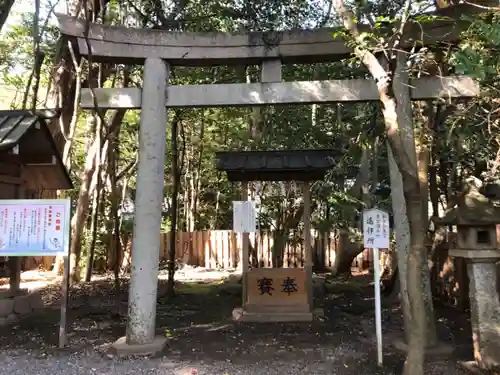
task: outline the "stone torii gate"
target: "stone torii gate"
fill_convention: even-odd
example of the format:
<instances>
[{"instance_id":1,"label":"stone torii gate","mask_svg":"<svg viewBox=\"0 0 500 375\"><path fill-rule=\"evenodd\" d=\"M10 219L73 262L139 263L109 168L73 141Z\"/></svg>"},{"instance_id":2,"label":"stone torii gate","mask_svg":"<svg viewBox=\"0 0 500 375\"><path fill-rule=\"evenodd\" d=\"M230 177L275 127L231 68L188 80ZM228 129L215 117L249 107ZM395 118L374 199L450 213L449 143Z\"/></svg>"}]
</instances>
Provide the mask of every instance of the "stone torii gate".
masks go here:
<instances>
[{"instance_id":1,"label":"stone torii gate","mask_svg":"<svg viewBox=\"0 0 500 375\"><path fill-rule=\"evenodd\" d=\"M115 349L124 353L147 354L161 350L166 342L165 337L155 337L155 321L157 297L157 277L160 241L161 204L163 200L163 189L167 117L167 108L198 107L252 106L276 104L303 104L343 102L378 101L379 95L374 81L361 79L296 82L281 82L281 64L332 62L350 56L352 50L343 40L332 38L333 29L273 33L252 33L244 34L171 32L91 24L85 37L86 25L84 20L58 15L61 32L77 43L79 55L88 56L90 47L93 61L121 64L144 64L144 88L95 89L94 93L100 109L141 109L136 205L133 235L132 264L127 331L126 337L119 339L114 345ZM168 84L170 66L208 66L261 64L261 82L252 84L245 83L177 86ZM411 81L411 96L413 100L423 100L441 97L454 98L477 96L479 88L469 77L428 77ZM409 40L403 47L413 48L415 40L422 40L426 46L442 42L457 41L460 30L455 20L449 20L411 27L403 40ZM94 109L94 100L89 89L83 89L80 106L85 109Z\"/></svg>"}]
</instances>

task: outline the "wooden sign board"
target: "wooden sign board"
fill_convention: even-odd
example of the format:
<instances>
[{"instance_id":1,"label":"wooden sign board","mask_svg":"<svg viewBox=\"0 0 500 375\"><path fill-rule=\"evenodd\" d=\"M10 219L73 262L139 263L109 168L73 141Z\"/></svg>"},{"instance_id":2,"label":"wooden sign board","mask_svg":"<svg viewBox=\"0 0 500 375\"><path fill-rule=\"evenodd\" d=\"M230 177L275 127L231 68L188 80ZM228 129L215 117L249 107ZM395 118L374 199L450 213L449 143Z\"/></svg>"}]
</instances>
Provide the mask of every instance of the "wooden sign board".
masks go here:
<instances>
[{"instance_id":1,"label":"wooden sign board","mask_svg":"<svg viewBox=\"0 0 500 375\"><path fill-rule=\"evenodd\" d=\"M248 291L247 300L247 308L257 308L275 307L279 309L280 307L289 308L302 311L309 310L306 283L306 274L304 269L300 268L259 268L250 270L247 274Z\"/></svg>"},{"instance_id":2,"label":"wooden sign board","mask_svg":"<svg viewBox=\"0 0 500 375\"><path fill-rule=\"evenodd\" d=\"M363 211L363 226L364 248L372 248L385 249L390 247L390 237L389 214L385 211L374 208Z\"/></svg>"},{"instance_id":3,"label":"wooden sign board","mask_svg":"<svg viewBox=\"0 0 500 375\"><path fill-rule=\"evenodd\" d=\"M239 233L254 233L256 230L256 213L255 202L249 201L233 201L233 231Z\"/></svg>"}]
</instances>

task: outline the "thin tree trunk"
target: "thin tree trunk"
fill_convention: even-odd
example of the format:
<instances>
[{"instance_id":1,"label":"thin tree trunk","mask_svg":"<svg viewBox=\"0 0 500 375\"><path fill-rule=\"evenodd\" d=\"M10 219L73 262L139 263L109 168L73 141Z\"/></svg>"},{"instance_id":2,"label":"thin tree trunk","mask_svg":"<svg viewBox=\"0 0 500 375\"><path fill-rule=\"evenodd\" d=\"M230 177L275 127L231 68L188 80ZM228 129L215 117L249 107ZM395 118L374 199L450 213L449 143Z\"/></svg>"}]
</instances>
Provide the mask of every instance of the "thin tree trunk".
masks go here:
<instances>
[{"instance_id":1,"label":"thin tree trunk","mask_svg":"<svg viewBox=\"0 0 500 375\"><path fill-rule=\"evenodd\" d=\"M66 38L62 35L57 42L57 47L52 66L51 80L46 97L46 101L45 106L49 108L57 108L61 109L61 117L50 122L49 127L59 151L63 152L64 146L69 133L70 124L77 107L75 107L75 90L77 83L76 81L79 77L74 74L75 64ZM68 3L68 15L74 17L79 17L83 6L87 5L92 13L97 14L101 12L101 6L105 8L110 0L94 0L90 1L70 0Z\"/></svg>"},{"instance_id":2,"label":"thin tree trunk","mask_svg":"<svg viewBox=\"0 0 500 375\"><path fill-rule=\"evenodd\" d=\"M364 250L363 246L359 246L351 242L347 231L343 230L339 235L335 260L332 269L332 275L336 276L345 275L350 276L352 263L356 256ZM371 194L368 190L368 183L370 179L371 170L370 166L372 159L377 157L375 153L364 145L361 151L361 156L359 172L353 185L347 193L351 196L362 200L367 208L371 203ZM379 111L378 105L373 110L370 127L375 127ZM346 221L355 225L355 211L351 210L346 213ZM340 129L342 125L341 106L338 106L337 119L337 125Z\"/></svg>"},{"instance_id":3,"label":"thin tree trunk","mask_svg":"<svg viewBox=\"0 0 500 375\"><path fill-rule=\"evenodd\" d=\"M177 137L178 139L179 113L176 111L172 122L171 137L172 159L171 173L173 182L171 200L172 198L171 208L170 212L171 216L170 239L168 259L168 278L166 291L167 297L172 297L175 292L174 287L175 283L174 276L175 278L176 260L176 241L177 223L178 201L178 197L180 181L180 173L178 160L179 156L178 149L178 144Z\"/></svg>"},{"instance_id":4,"label":"thin tree trunk","mask_svg":"<svg viewBox=\"0 0 500 375\"><path fill-rule=\"evenodd\" d=\"M201 173L204 151L205 124L204 117L205 113L203 113L201 120L200 132L199 136L198 153L199 154L197 166L194 170L194 189L195 197L193 200L194 205L193 212L195 218L198 218L198 213L200 196L201 186Z\"/></svg>"},{"instance_id":5,"label":"thin tree trunk","mask_svg":"<svg viewBox=\"0 0 500 375\"><path fill-rule=\"evenodd\" d=\"M74 68L75 82L75 92L73 106L73 111L69 125L68 129L68 133L69 134L65 135L66 139L63 150L63 163L67 169L71 169L71 149L73 144L73 140L78 120L79 104L81 94L81 90L82 70L83 60L79 63L78 63L70 41L68 46L72 60Z\"/></svg>"},{"instance_id":6,"label":"thin tree trunk","mask_svg":"<svg viewBox=\"0 0 500 375\"><path fill-rule=\"evenodd\" d=\"M351 266L354 259L357 255L363 251L363 246L357 246L351 243L347 231L342 230L338 238L338 243L336 249L336 254L334 264L332 268L332 276L338 276L342 275L351 276ZM365 147L362 151L359 172L353 185L348 194L359 199L363 197L363 186L368 182L370 174L370 152ZM349 216L345 219L349 222L355 222L354 210L345 213Z\"/></svg>"},{"instance_id":7,"label":"thin tree trunk","mask_svg":"<svg viewBox=\"0 0 500 375\"><path fill-rule=\"evenodd\" d=\"M195 229L195 204L196 194L195 179L195 175L194 166L191 159L189 163L191 167L190 169L191 171L189 179L188 192L188 221L187 219L188 227L188 232L193 232ZM193 151L189 154L193 155Z\"/></svg>"},{"instance_id":8,"label":"thin tree trunk","mask_svg":"<svg viewBox=\"0 0 500 375\"><path fill-rule=\"evenodd\" d=\"M113 264L113 268L115 287L115 305L117 315L120 315L120 280L121 258L121 243L120 220L118 209L118 189L117 166L117 162L119 151L119 135L121 127L121 122L110 135L109 146L107 151L108 157L108 173L110 185L110 216L111 224L110 249L113 254L114 261ZM127 180L123 183L126 184Z\"/></svg>"},{"instance_id":9,"label":"thin tree trunk","mask_svg":"<svg viewBox=\"0 0 500 375\"><path fill-rule=\"evenodd\" d=\"M91 233L91 242L88 248L88 252L86 261L85 282L90 282L93 270L95 250L97 238L97 230L99 214L100 193L101 187L100 178L101 177L97 176L98 181L95 189L93 195L92 212L91 225L90 229Z\"/></svg>"},{"instance_id":10,"label":"thin tree trunk","mask_svg":"<svg viewBox=\"0 0 500 375\"><path fill-rule=\"evenodd\" d=\"M95 139L88 152L84 166L84 168L80 175L81 182L80 189L75 212L71 221L71 230L72 236L70 256L70 273L72 281L77 282L80 280L80 270L79 266L81 255L81 246L84 227L88 213L89 199L92 193L90 190L91 181L95 171L98 155L100 152L100 139ZM91 121L100 122L100 119L96 116L95 115ZM101 124L96 127L100 128Z\"/></svg>"},{"instance_id":11,"label":"thin tree trunk","mask_svg":"<svg viewBox=\"0 0 500 375\"><path fill-rule=\"evenodd\" d=\"M26 110L30 91L32 87L32 96L33 95L31 107L33 111L36 109L41 69L45 55L40 49L40 41L41 37L39 29L40 9L40 0L35 0L35 8L34 21L33 25L32 34L34 45L34 63L30 75L29 75L27 83L22 102L22 108ZM33 79L36 82L32 86Z\"/></svg>"},{"instance_id":12,"label":"thin tree trunk","mask_svg":"<svg viewBox=\"0 0 500 375\"><path fill-rule=\"evenodd\" d=\"M91 187L95 188L96 184L92 185L92 178L97 169L100 164L101 154L104 158L107 153L103 153L101 147L101 137L99 136L94 139L87 155L85 166L81 174L81 184L75 213L72 219L71 227L72 231L71 256L71 269L70 273L73 281L79 281L79 264L81 256L81 245L84 225L87 219L89 202L89 198L93 192ZM119 110L114 113L109 129L112 130L118 128L125 114L125 110ZM97 124L96 134L101 134L103 125L100 118L97 115L93 117ZM109 141L105 141L103 147L109 147Z\"/></svg>"},{"instance_id":13,"label":"thin tree trunk","mask_svg":"<svg viewBox=\"0 0 500 375\"><path fill-rule=\"evenodd\" d=\"M95 143L96 143L98 150L96 151L94 164L93 179L89 186L89 189L92 193L93 198L92 207L92 214L90 231L91 233L91 241L88 247L87 257L86 262L85 281L90 283L92 274L94 260L94 256L97 237L97 229L99 214L99 206L101 190L101 167L103 163L101 149L102 151L102 124L99 118L95 120L99 123L96 129Z\"/></svg>"},{"instance_id":14,"label":"thin tree trunk","mask_svg":"<svg viewBox=\"0 0 500 375\"><path fill-rule=\"evenodd\" d=\"M419 129L419 133L416 139L416 146L420 191L422 199L422 216L425 240L425 249L424 260L422 270L423 285L425 297L425 303L427 323L428 330L426 346L431 347L437 345L437 337L435 319L435 315L433 305L432 292L430 272L431 272L429 254L432 244L428 235L429 225L429 170L430 148L431 146L429 137L433 124L436 119L436 114L433 103L430 101L424 104L422 125Z\"/></svg>"}]
</instances>

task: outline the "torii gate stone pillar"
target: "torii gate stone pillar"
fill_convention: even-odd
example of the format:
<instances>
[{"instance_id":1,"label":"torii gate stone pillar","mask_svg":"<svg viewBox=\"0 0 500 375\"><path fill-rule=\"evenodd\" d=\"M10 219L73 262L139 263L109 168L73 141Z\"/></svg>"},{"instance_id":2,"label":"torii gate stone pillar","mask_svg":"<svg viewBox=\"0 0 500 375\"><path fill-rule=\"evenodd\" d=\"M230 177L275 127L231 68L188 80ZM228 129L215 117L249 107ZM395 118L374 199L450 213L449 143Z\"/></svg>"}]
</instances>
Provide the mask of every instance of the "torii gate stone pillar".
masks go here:
<instances>
[{"instance_id":1,"label":"torii gate stone pillar","mask_svg":"<svg viewBox=\"0 0 500 375\"><path fill-rule=\"evenodd\" d=\"M158 271L158 264L160 244L161 217L163 202L164 171L166 144L166 132L168 113L165 105L168 79L169 75L168 66L161 58L149 58L145 60L144 73L144 87L142 91L142 103L140 123L138 171L136 181L135 217L141 220L134 220L133 233L131 282L129 288L128 317L126 337L119 339L115 345L128 346L134 353L162 349L167 339L163 336L155 336ZM139 350L139 344L143 349Z\"/></svg>"},{"instance_id":2,"label":"torii gate stone pillar","mask_svg":"<svg viewBox=\"0 0 500 375\"><path fill-rule=\"evenodd\" d=\"M144 66L144 72L139 137L139 154L134 218L140 218L138 221L134 219L132 251L132 264L129 290L128 313L126 336L118 339L111 347L120 355L141 355L154 354L163 350L166 344L166 337L160 335L156 336L156 314L159 252L160 246L160 230L163 201L164 171L166 144L166 130L168 118L168 113L165 106L169 71L168 63L159 58L146 58Z\"/></svg>"}]
</instances>

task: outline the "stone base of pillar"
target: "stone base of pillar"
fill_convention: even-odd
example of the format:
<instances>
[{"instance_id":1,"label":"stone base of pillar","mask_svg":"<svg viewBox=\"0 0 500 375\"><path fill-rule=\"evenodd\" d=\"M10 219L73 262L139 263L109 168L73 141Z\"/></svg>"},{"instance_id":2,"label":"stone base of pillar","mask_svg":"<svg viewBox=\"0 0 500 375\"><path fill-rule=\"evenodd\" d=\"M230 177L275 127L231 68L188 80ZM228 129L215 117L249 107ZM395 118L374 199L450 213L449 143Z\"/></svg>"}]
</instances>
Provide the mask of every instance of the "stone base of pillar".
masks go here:
<instances>
[{"instance_id":1,"label":"stone base of pillar","mask_svg":"<svg viewBox=\"0 0 500 375\"><path fill-rule=\"evenodd\" d=\"M113 343L110 349L110 354L112 354L120 357L135 356L150 356L155 355L163 351L166 346L167 342L167 338L163 336L156 336L151 343L141 344L140 345L128 344L126 341L126 337L122 337Z\"/></svg>"},{"instance_id":2,"label":"stone base of pillar","mask_svg":"<svg viewBox=\"0 0 500 375\"><path fill-rule=\"evenodd\" d=\"M439 341L438 343L432 346L427 347L425 351L425 356L426 360L438 360L442 359L447 358L453 353L454 349L452 345ZM401 351L406 352L408 351L408 346L404 339L398 338L393 341L393 347Z\"/></svg>"}]
</instances>

